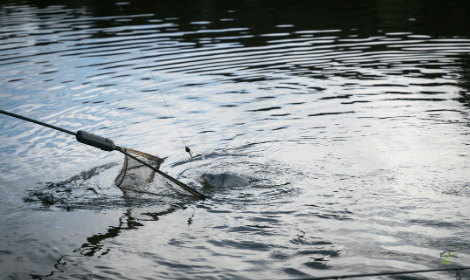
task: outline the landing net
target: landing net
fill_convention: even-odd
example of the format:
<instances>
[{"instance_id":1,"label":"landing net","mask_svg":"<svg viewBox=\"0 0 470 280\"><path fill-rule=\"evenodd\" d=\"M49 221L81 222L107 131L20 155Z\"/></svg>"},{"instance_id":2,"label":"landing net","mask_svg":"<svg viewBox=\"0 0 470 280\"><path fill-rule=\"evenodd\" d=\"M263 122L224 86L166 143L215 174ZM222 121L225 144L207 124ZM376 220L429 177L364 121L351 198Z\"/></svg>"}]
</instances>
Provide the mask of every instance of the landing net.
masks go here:
<instances>
[{"instance_id":1,"label":"landing net","mask_svg":"<svg viewBox=\"0 0 470 280\"><path fill-rule=\"evenodd\" d=\"M168 194L168 190L170 189L179 193L178 186L143 164L126 155L125 156L123 166L115 181L116 186L120 188L127 197L139 197L143 194L158 195L163 195ZM156 156L132 149L121 147L125 151L133 156L159 170L160 166L164 160Z\"/></svg>"}]
</instances>

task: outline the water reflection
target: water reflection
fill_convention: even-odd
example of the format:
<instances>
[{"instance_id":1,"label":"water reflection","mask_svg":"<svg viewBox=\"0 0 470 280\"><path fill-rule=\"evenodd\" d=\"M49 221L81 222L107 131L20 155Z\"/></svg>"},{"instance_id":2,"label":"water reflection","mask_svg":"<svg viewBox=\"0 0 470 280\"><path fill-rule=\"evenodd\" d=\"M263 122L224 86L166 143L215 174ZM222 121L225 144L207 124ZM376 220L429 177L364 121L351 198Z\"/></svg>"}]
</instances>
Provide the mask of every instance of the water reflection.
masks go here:
<instances>
[{"instance_id":1,"label":"water reflection","mask_svg":"<svg viewBox=\"0 0 470 280\"><path fill-rule=\"evenodd\" d=\"M119 222L118 226L112 226L108 228L107 232L103 234L99 233L91 236L87 238L87 242L69 254L60 257L54 266L56 270L47 275L41 275L29 274L34 279L41 279L56 276L61 277L61 273L66 272L66 267L74 264L76 259L79 257L77 254L87 257L99 257L107 255L112 250L111 248L107 248L106 243L118 237L123 231L136 230L140 227L145 226L139 220L139 218L134 217L132 208L130 208L119 218ZM159 216L168 214L173 212L176 208L171 208L162 212L153 213L151 209L145 209L150 212L141 211L143 210L139 208L141 217L149 216L147 220L158 221Z\"/></svg>"},{"instance_id":2,"label":"water reflection","mask_svg":"<svg viewBox=\"0 0 470 280\"><path fill-rule=\"evenodd\" d=\"M460 73L459 81L459 85L463 90L459 91L459 95L462 96L456 100L464 104L468 107L470 107L470 98L469 94L470 88L470 54L468 53L466 54L461 54L460 59L460 66L462 70Z\"/></svg>"}]
</instances>

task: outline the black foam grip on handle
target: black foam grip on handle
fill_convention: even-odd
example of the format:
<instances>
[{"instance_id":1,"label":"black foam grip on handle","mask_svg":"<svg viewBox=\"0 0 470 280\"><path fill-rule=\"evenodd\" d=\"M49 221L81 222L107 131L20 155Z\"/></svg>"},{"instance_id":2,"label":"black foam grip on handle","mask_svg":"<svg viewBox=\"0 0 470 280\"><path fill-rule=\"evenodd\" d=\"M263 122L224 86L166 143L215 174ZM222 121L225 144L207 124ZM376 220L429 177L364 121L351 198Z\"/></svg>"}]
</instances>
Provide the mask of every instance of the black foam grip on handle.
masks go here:
<instances>
[{"instance_id":1,"label":"black foam grip on handle","mask_svg":"<svg viewBox=\"0 0 470 280\"><path fill-rule=\"evenodd\" d=\"M115 149L115 145L113 141L109 139L83 131L78 131L76 135L76 139L80 142L91 146L99 148L105 151L112 151Z\"/></svg>"}]
</instances>

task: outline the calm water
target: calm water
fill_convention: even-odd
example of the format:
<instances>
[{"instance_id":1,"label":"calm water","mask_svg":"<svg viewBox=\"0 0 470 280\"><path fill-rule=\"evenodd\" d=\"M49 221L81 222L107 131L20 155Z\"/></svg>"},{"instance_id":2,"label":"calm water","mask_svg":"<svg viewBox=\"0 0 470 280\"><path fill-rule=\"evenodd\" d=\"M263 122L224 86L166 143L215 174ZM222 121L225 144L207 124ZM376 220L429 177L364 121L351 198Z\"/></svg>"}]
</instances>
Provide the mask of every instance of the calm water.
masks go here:
<instances>
[{"instance_id":1,"label":"calm water","mask_svg":"<svg viewBox=\"0 0 470 280\"><path fill-rule=\"evenodd\" d=\"M161 169L212 198L201 202L171 189L166 196L129 201L113 183L124 159L117 152L109 153L82 145L69 135L0 115L0 270L6 279L52 278L171 279L279 279L393 271L445 268L470 265L470 138L470 6L468 1L321 1L295 1L296 5L272 1L135 1L122 3L125 18L114 1L1 1L0 5L0 108L75 131L84 130L113 139L118 144L166 158ZM199 176L206 172L229 172L250 179L252 187L233 189L209 189L202 187ZM455 272L443 272L368 279L453 279ZM446 267L439 257L448 245L462 250ZM39 202L38 193L64 199L50 207ZM196 158L191 162L173 120ZM142 58L140 47L149 65ZM461 277L470 277L468 270Z\"/></svg>"}]
</instances>

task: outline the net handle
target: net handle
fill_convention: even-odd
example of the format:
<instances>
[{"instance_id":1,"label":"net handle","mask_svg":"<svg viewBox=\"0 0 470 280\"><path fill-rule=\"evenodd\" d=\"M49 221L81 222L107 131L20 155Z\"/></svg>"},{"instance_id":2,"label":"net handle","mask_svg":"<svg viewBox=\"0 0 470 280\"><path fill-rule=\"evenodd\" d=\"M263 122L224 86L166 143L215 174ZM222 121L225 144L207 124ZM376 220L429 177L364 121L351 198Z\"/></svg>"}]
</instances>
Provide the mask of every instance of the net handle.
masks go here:
<instances>
[{"instance_id":1,"label":"net handle","mask_svg":"<svg viewBox=\"0 0 470 280\"><path fill-rule=\"evenodd\" d=\"M19 115L9 112L0 109L0 113L23 120L38 124L39 125L47 127L66 133L76 136L76 138L79 142L107 151L111 151L116 150L130 157L146 166L150 168L167 179L181 187L192 194L202 199L207 197L191 188L185 184L142 161L128 153L118 146L115 146L113 141L109 139L96 135L82 131L78 131L77 133L55 126L39 121Z\"/></svg>"},{"instance_id":2,"label":"net handle","mask_svg":"<svg viewBox=\"0 0 470 280\"><path fill-rule=\"evenodd\" d=\"M157 173L161 175L172 182L194 195L202 199L206 199L207 197L190 187L174 178L159 170L132 155L118 146L116 146L115 149L116 150L139 162L144 165L150 168Z\"/></svg>"}]
</instances>

